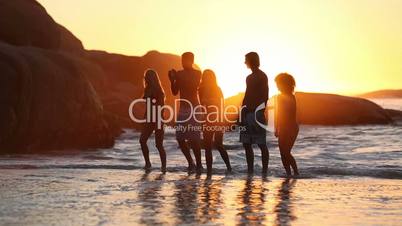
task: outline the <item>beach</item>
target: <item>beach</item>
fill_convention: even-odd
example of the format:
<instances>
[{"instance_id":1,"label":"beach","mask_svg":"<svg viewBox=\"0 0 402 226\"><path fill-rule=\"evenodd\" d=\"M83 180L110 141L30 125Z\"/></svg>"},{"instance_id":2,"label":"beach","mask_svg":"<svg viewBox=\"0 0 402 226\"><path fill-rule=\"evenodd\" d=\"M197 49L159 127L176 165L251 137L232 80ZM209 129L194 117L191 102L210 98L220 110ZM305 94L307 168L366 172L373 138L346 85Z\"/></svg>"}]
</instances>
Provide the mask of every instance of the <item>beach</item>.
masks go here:
<instances>
[{"instance_id":1,"label":"beach","mask_svg":"<svg viewBox=\"0 0 402 226\"><path fill-rule=\"evenodd\" d=\"M271 131L267 136L270 153L269 173L267 177L261 176L261 159L259 151L255 150L256 173L253 177L246 174L246 164L244 150L239 142L237 133L226 133L224 143L228 151L234 172L226 175L224 164L218 152L214 152L214 174L210 179L205 175L187 174L185 159L178 148L173 131L167 129L164 144L167 151L168 168L166 175L159 172L160 163L158 154L154 146L153 136L149 141L151 158L153 169L148 174L142 170L143 160L138 141L139 133L128 129L117 139L114 147L109 149L55 151L44 154L13 154L0 156L0 225L174 225L181 224L234 225L241 224L293 225L399 225L402 219L402 126L397 124L389 125L345 126L301 126L300 134L293 151L300 168L301 178L285 180L276 141ZM398 109L402 106L401 100L373 100L383 106Z\"/></svg>"},{"instance_id":2,"label":"beach","mask_svg":"<svg viewBox=\"0 0 402 226\"><path fill-rule=\"evenodd\" d=\"M1 225L156 225L199 224L218 225L257 224L272 225L397 225L402 221L401 209L402 203L402 180L392 180L362 177L364 178L347 177L289 180L277 178L264 179L258 176L253 177L241 176L227 176L217 175L208 180L205 175L199 177L180 172L163 174L155 171L147 174L140 170L111 170L65 169L61 170L42 169L38 170L1 170L2 179L1 194Z\"/></svg>"}]
</instances>

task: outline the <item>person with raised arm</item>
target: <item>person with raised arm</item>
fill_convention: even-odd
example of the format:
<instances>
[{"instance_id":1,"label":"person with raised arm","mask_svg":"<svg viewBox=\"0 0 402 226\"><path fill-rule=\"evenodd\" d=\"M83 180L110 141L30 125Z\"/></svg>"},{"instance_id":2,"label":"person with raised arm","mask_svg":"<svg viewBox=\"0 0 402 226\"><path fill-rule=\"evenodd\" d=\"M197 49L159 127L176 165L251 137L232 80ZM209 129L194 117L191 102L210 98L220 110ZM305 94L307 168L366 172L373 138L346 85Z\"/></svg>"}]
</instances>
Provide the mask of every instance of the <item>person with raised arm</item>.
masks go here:
<instances>
[{"instance_id":1,"label":"person with raised arm","mask_svg":"<svg viewBox=\"0 0 402 226\"><path fill-rule=\"evenodd\" d=\"M169 79L171 83L171 90L174 96L180 95L180 104L176 119L176 138L180 148L188 163L188 170L191 171L196 167L197 172L201 172L203 168L201 160L201 149L200 142L201 130L202 128L199 122L198 114L197 110L200 105L198 91L201 79L201 71L197 70L193 68L194 60L194 54L190 52L184 52L181 57L183 69L179 71L173 69L169 71ZM190 147L193 150L196 161L195 165L190 153Z\"/></svg>"}]
</instances>

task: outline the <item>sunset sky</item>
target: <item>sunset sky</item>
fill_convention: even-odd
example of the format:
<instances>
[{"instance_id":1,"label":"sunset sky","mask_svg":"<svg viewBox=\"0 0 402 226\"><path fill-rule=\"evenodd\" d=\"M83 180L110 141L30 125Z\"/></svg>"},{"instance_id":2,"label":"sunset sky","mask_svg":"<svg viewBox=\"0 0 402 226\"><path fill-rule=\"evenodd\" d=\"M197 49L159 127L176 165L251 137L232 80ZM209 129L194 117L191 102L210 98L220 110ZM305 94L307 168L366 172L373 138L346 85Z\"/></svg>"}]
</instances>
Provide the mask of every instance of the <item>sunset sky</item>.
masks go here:
<instances>
[{"instance_id":1,"label":"sunset sky","mask_svg":"<svg viewBox=\"0 0 402 226\"><path fill-rule=\"evenodd\" d=\"M244 65L244 54L250 51L257 51L261 57L262 68L268 75L273 95L276 91L273 80L278 72L289 72L295 76L298 91L328 92L346 94L353 94L385 88L402 88L402 0L341 0L279 1L257 0L250 1L220 0L83 0L39 0L57 22L65 26L81 39L87 49L98 49L130 55L142 55L150 50L178 54L187 51L193 51L196 55L196 63L203 68L214 68L226 97L245 90L245 77L248 73Z\"/></svg>"}]
</instances>

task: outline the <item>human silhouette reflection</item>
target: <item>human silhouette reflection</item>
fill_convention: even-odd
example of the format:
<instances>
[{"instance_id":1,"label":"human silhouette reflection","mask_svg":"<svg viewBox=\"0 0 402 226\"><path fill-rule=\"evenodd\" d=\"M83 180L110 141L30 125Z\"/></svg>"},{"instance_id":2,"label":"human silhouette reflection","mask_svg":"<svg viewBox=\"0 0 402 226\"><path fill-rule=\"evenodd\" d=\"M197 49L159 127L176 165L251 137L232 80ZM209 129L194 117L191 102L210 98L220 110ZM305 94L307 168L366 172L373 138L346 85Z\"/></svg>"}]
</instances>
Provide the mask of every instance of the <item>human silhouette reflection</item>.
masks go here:
<instances>
[{"instance_id":1,"label":"human silhouette reflection","mask_svg":"<svg viewBox=\"0 0 402 226\"><path fill-rule=\"evenodd\" d=\"M240 220L239 224L242 225L257 224L261 224L265 221L266 215L265 206L264 208L266 190L268 190L264 188L264 179L259 180L253 179L253 176L248 176L243 188L237 197L237 202L240 207L238 210L238 215L240 216Z\"/></svg>"},{"instance_id":2,"label":"human silhouette reflection","mask_svg":"<svg viewBox=\"0 0 402 226\"><path fill-rule=\"evenodd\" d=\"M162 224L161 220L164 218L158 217L157 216L159 213L161 208L163 208L163 203L161 202L163 198L160 193L162 185L163 185L164 173L159 174L154 178L150 178L150 172L148 171L144 173L139 182L138 193L138 199L140 204L141 202L142 210L140 220L141 224L150 225Z\"/></svg>"},{"instance_id":3,"label":"human silhouette reflection","mask_svg":"<svg viewBox=\"0 0 402 226\"><path fill-rule=\"evenodd\" d=\"M199 204L198 211L198 218L199 222L203 224L208 223L216 223L216 220L220 218L223 203L222 196L222 184L223 184L221 180L213 180L208 177L206 179L200 182L198 193L199 198L198 199Z\"/></svg>"},{"instance_id":4,"label":"human silhouette reflection","mask_svg":"<svg viewBox=\"0 0 402 226\"><path fill-rule=\"evenodd\" d=\"M276 219L275 221L276 225L290 225L293 220L297 218L293 215L291 202L292 200L291 196L292 194L292 189L294 186L296 182L296 180L292 179L286 179L281 183L281 187L278 191L277 199L278 199L277 205L275 207Z\"/></svg>"},{"instance_id":5,"label":"human silhouette reflection","mask_svg":"<svg viewBox=\"0 0 402 226\"><path fill-rule=\"evenodd\" d=\"M175 215L177 216L178 220L177 224L194 224L196 221L197 210L198 208L197 198L199 182L199 174L194 177L190 175L186 175L181 178L175 182L175 187L176 187L174 196L176 197L175 204Z\"/></svg>"}]
</instances>

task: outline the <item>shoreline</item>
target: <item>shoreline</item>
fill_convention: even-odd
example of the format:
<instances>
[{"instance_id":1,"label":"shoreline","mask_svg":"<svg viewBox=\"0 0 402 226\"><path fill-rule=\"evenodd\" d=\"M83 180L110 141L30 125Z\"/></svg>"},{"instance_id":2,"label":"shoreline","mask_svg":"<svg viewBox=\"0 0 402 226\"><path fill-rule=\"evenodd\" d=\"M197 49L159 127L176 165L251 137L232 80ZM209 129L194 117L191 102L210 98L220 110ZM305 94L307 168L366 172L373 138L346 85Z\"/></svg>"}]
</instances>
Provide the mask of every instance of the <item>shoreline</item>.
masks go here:
<instances>
[{"instance_id":1,"label":"shoreline","mask_svg":"<svg viewBox=\"0 0 402 226\"><path fill-rule=\"evenodd\" d=\"M9 204L0 206L0 217L2 224L28 224L32 225L47 224L116 224L120 225L141 224L165 224L169 225L182 224L256 224L276 225L280 224L309 225L322 221L327 225L337 225L341 222L347 225L395 225L402 220L400 208L402 204L402 181L396 180L369 178L333 178L295 179L269 178L265 180L259 176L249 177L242 175L237 177L214 175L208 180L204 174L199 177L179 172L168 173L164 176L158 172L145 173L139 170L95 170L69 169L59 170L49 169L27 170L1 170L2 185L0 188L2 201Z\"/></svg>"}]
</instances>

